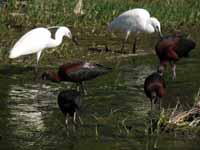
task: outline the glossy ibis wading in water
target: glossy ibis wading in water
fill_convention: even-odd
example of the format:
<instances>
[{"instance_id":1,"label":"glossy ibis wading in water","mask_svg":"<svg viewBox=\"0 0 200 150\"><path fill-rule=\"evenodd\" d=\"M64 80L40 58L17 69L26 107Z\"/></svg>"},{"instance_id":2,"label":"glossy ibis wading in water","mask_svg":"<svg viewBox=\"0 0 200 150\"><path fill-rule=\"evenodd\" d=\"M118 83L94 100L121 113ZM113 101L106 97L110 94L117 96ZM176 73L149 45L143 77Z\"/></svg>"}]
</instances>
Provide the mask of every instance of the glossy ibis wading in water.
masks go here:
<instances>
[{"instance_id":1,"label":"glossy ibis wading in water","mask_svg":"<svg viewBox=\"0 0 200 150\"><path fill-rule=\"evenodd\" d=\"M59 67L58 72L48 71L43 73L42 75L42 79L45 80L50 80L54 82L67 81L77 83L79 86L80 84L80 88L84 93L85 91L83 85L83 81L90 80L91 80L97 77L108 73L111 72L112 69L99 64L97 64L81 61L77 61L73 62L64 64Z\"/></svg>"},{"instance_id":2,"label":"glossy ibis wading in water","mask_svg":"<svg viewBox=\"0 0 200 150\"><path fill-rule=\"evenodd\" d=\"M62 42L64 36L68 37L68 38L73 40L76 44L77 43L72 36L71 32L67 27L61 26L57 26L59 27L51 27L49 28L39 27L31 30L25 34L16 42L14 46L10 51L9 58L16 58L20 56L25 55L36 53L37 57L36 70L37 72L37 68L40 57L43 49L47 48L51 48L59 46ZM58 28L55 34L55 39L53 39L50 30L52 28Z\"/></svg>"},{"instance_id":3,"label":"glossy ibis wading in water","mask_svg":"<svg viewBox=\"0 0 200 150\"><path fill-rule=\"evenodd\" d=\"M166 36L160 39L157 44L155 48L157 56L159 57L160 63L158 70L159 72L163 73L165 67L167 63L171 63L170 64L172 68L173 75L173 79L177 78L176 77L176 61L177 61L182 57L186 57L188 56L190 51L195 48L195 42L181 35L172 35L170 36Z\"/></svg>"},{"instance_id":4,"label":"glossy ibis wading in water","mask_svg":"<svg viewBox=\"0 0 200 150\"><path fill-rule=\"evenodd\" d=\"M146 96L150 99L151 103L151 111L153 107L153 104L159 103L159 109L161 106L161 99L166 93L166 87L165 82L163 78L160 74L156 72L157 73L153 73L146 78L144 84L144 89Z\"/></svg>"},{"instance_id":5,"label":"glossy ibis wading in water","mask_svg":"<svg viewBox=\"0 0 200 150\"><path fill-rule=\"evenodd\" d=\"M81 106L81 96L80 92L79 92L75 90L65 90L67 91L63 91L59 93L58 98L58 104L61 111L65 116L65 124L68 125L68 122L70 117L73 118L73 123L76 124L77 117L81 124L82 122L82 121L79 115L79 111Z\"/></svg>"},{"instance_id":6,"label":"glossy ibis wading in water","mask_svg":"<svg viewBox=\"0 0 200 150\"><path fill-rule=\"evenodd\" d=\"M137 8L126 11L113 20L108 26L108 30L111 31L121 31L124 35L124 40L122 43L121 51L123 51L124 47L124 45L126 42L130 34L133 32L135 33L135 38L133 44L133 53L135 53L136 49L136 44L137 34L141 32L150 33L159 32L160 37L162 37L160 23L155 17L151 17L149 12L147 10L140 8Z\"/></svg>"}]
</instances>

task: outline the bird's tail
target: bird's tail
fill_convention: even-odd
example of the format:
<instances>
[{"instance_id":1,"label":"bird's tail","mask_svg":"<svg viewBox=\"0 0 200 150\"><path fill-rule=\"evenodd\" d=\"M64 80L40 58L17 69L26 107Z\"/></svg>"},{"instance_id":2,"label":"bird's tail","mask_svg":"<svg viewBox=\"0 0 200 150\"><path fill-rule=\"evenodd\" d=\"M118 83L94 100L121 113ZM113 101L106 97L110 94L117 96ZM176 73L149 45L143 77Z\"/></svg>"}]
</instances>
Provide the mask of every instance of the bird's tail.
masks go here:
<instances>
[{"instance_id":1,"label":"bird's tail","mask_svg":"<svg viewBox=\"0 0 200 150\"><path fill-rule=\"evenodd\" d=\"M186 38L182 38L180 42L180 46L182 47L178 48L181 50L178 52L179 56L182 56L187 57L190 51L195 48L196 44L194 41Z\"/></svg>"},{"instance_id":2,"label":"bird's tail","mask_svg":"<svg viewBox=\"0 0 200 150\"><path fill-rule=\"evenodd\" d=\"M21 54L19 50L13 48L13 49L10 50L9 54L9 58L11 58L11 59L19 57Z\"/></svg>"},{"instance_id":3,"label":"bird's tail","mask_svg":"<svg viewBox=\"0 0 200 150\"><path fill-rule=\"evenodd\" d=\"M112 71L112 68L103 66L104 65L96 64L96 71L100 73L101 74L106 74Z\"/></svg>"}]
</instances>

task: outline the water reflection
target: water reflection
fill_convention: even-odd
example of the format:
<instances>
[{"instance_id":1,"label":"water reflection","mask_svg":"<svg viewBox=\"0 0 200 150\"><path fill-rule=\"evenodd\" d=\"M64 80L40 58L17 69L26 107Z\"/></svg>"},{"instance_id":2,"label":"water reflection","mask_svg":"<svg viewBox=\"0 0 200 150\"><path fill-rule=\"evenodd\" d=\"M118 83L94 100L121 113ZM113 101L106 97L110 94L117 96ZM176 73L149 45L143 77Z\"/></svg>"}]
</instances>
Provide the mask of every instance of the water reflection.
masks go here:
<instances>
[{"instance_id":1,"label":"water reflection","mask_svg":"<svg viewBox=\"0 0 200 150\"><path fill-rule=\"evenodd\" d=\"M64 89L69 88L72 84L56 84L48 82L34 81L31 68L27 69L23 66L13 65L1 65L0 68L0 121L0 149L57 149L61 150L68 149L141 149L152 149L155 141L151 141L152 137L148 138L145 134L145 118L150 108L149 99L145 97L143 90L144 79L150 74L155 71L158 63L156 57L152 54L141 56L118 59L107 59L108 54L102 54L101 57L96 54L90 53L91 57L86 59L91 59L97 57L98 61L103 61L114 68L112 73L93 80L86 83L89 95L83 98L83 108L81 112L82 118L85 124L76 130L78 132L67 134L64 124L64 117L58 108L57 103L57 96L60 91ZM164 108L175 105L178 98L186 103L192 102L192 98L199 88L200 83L199 76L199 70L200 64L198 51L193 51L191 57L186 60L182 60L178 63L177 76L177 81L171 81L171 70L167 70L165 76L167 84L167 95L163 100ZM167 150L170 149L181 149L186 147L189 149L197 149L198 145L195 141L183 141L169 137L160 137L158 141L159 149ZM87 49L91 44L86 37L82 37L81 45L81 49ZM124 129L122 122L126 117L125 126L131 127L129 135ZM97 125L98 127L99 136L97 137L95 131ZM100 38L95 42L105 43ZM118 48L118 46L111 43L111 47ZM96 119L90 115L95 115ZM149 46L151 43L145 43ZM42 71L47 68L41 68Z\"/></svg>"},{"instance_id":2,"label":"water reflection","mask_svg":"<svg viewBox=\"0 0 200 150\"><path fill-rule=\"evenodd\" d=\"M16 133L14 134L18 134L18 132L21 132L21 128L23 130L27 128L28 130L30 129L38 131L42 130L44 127L43 119L42 117L42 113L39 109L37 103L35 106L34 104L36 100L37 102L37 97L39 93L39 91L36 86L35 88L34 86L30 87L30 85L18 86L20 85L11 85L11 89L9 95L12 101L16 102L15 103L14 105L10 105L10 113L12 117L10 118L14 125L15 123L16 125Z\"/></svg>"}]
</instances>

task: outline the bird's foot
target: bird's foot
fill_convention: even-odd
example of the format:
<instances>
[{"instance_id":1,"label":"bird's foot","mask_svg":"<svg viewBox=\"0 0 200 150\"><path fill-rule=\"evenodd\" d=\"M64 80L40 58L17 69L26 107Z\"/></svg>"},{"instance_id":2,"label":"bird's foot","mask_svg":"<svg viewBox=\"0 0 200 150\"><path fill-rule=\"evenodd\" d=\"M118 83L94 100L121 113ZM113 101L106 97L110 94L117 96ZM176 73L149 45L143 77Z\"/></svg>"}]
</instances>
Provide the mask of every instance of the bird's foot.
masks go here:
<instances>
[{"instance_id":1,"label":"bird's foot","mask_svg":"<svg viewBox=\"0 0 200 150\"><path fill-rule=\"evenodd\" d=\"M83 92L84 96L87 96L88 94L87 90L84 89Z\"/></svg>"},{"instance_id":2,"label":"bird's foot","mask_svg":"<svg viewBox=\"0 0 200 150\"><path fill-rule=\"evenodd\" d=\"M81 125L83 125L84 124L80 116L78 114L78 118Z\"/></svg>"},{"instance_id":3,"label":"bird's foot","mask_svg":"<svg viewBox=\"0 0 200 150\"><path fill-rule=\"evenodd\" d=\"M176 72L173 72L173 76L172 79L175 80L176 80Z\"/></svg>"}]
</instances>

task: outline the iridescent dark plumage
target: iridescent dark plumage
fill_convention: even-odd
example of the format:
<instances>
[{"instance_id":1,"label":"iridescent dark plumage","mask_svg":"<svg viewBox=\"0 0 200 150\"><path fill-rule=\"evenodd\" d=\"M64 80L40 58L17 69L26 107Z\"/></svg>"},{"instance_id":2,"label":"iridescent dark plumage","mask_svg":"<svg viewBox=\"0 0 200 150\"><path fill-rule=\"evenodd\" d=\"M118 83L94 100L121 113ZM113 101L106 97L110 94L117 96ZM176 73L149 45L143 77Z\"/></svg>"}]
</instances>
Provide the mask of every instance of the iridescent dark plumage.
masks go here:
<instances>
[{"instance_id":1,"label":"iridescent dark plumage","mask_svg":"<svg viewBox=\"0 0 200 150\"><path fill-rule=\"evenodd\" d=\"M93 79L97 77L105 74L111 71L111 68L105 67L103 65L90 63L88 62L76 62L74 63L70 63L62 65L59 69L58 74L61 78L64 81L79 82L77 83L84 81Z\"/></svg>"},{"instance_id":2,"label":"iridescent dark plumage","mask_svg":"<svg viewBox=\"0 0 200 150\"><path fill-rule=\"evenodd\" d=\"M161 98L165 95L166 91L166 87L165 82L162 76L158 73L152 73L152 74L148 76L145 80L144 85L144 89L146 96L150 98L151 104L151 111L152 109L152 103L156 104L158 102L160 105L160 98Z\"/></svg>"},{"instance_id":3,"label":"iridescent dark plumage","mask_svg":"<svg viewBox=\"0 0 200 150\"><path fill-rule=\"evenodd\" d=\"M76 115L78 112L81 106L81 96L80 92L74 91L76 90L65 90L67 91L63 91L59 93L58 98L58 104L60 109L65 116L66 118L66 126L68 123L68 118L69 116L73 118L73 121L75 124L76 120Z\"/></svg>"},{"instance_id":4,"label":"iridescent dark plumage","mask_svg":"<svg viewBox=\"0 0 200 150\"><path fill-rule=\"evenodd\" d=\"M111 72L112 69L99 64L95 64L87 62L79 61L75 61L77 62L68 63L61 65L57 73L50 71L43 73L42 78L42 79L46 80L50 80L55 82L66 81L77 83L81 85L82 89L83 89L82 84L82 82L87 80L91 80L97 77L108 73Z\"/></svg>"},{"instance_id":5,"label":"iridescent dark plumage","mask_svg":"<svg viewBox=\"0 0 200 150\"><path fill-rule=\"evenodd\" d=\"M157 44L155 48L157 56L158 56L160 61L160 65L158 70L161 72L163 72L165 67L167 63L170 63L172 67L173 72L173 76L175 79L176 75L176 67L175 63L182 57L186 57L188 56L190 51L195 48L195 42L181 35L174 35L170 36L166 36L162 38L161 39Z\"/></svg>"}]
</instances>

